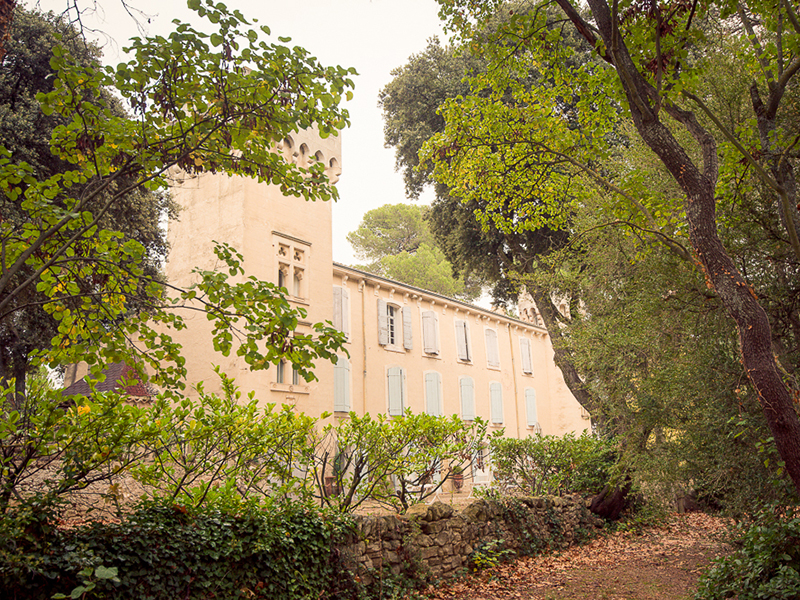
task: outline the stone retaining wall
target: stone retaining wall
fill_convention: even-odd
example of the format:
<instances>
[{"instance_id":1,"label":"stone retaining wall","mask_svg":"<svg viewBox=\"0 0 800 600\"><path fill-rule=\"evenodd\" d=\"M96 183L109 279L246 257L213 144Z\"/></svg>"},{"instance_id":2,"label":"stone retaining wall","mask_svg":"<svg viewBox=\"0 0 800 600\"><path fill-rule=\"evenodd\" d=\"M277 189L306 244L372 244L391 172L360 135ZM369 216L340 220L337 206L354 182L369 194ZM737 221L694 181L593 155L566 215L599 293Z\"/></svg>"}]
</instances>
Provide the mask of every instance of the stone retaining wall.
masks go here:
<instances>
[{"instance_id":1,"label":"stone retaining wall","mask_svg":"<svg viewBox=\"0 0 800 600\"><path fill-rule=\"evenodd\" d=\"M512 550L522 555L538 549L566 547L595 528L602 526L602 521L589 512L584 499L576 497L526 497L502 501L477 500L459 512L439 501L431 505L422 504L414 506L404 516L355 516L356 532L342 551L354 571L367 585L381 573L389 571L396 575L423 576L435 579L455 575L460 570L469 566L471 556L476 549L485 548L488 542L502 540L502 544L495 544L495 550Z\"/></svg>"}]
</instances>

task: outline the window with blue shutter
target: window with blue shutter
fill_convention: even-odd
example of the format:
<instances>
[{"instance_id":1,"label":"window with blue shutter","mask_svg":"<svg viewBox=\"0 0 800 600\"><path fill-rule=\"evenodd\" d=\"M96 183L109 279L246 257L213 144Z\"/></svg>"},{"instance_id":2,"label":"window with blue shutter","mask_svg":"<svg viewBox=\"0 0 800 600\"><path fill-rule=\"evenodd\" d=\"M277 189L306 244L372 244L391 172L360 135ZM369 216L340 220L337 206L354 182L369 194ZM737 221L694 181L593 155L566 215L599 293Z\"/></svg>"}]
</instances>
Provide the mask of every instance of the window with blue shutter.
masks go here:
<instances>
[{"instance_id":1,"label":"window with blue shutter","mask_svg":"<svg viewBox=\"0 0 800 600\"><path fill-rule=\"evenodd\" d=\"M402 368L398 367L391 367L387 370L388 386L387 384L388 402L388 412L390 416L402 416L404 409L404 373Z\"/></svg>"},{"instance_id":2,"label":"window with blue shutter","mask_svg":"<svg viewBox=\"0 0 800 600\"><path fill-rule=\"evenodd\" d=\"M468 377L463 377L459 379L460 387L461 409L462 419L466 421L471 421L475 419L474 383L472 378Z\"/></svg>"},{"instance_id":3,"label":"window with blue shutter","mask_svg":"<svg viewBox=\"0 0 800 600\"><path fill-rule=\"evenodd\" d=\"M425 384L426 410L427 414L434 416L441 416L442 412L442 398L441 377L438 372L427 372L425 375Z\"/></svg>"},{"instance_id":4,"label":"window with blue shutter","mask_svg":"<svg viewBox=\"0 0 800 600\"><path fill-rule=\"evenodd\" d=\"M525 397L527 420L528 427L536 427L538 424L538 419L536 403L536 393L534 388L525 388Z\"/></svg>"},{"instance_id":5,"label":"window with blue shutter","mask_svg":"<svg viewBox=\"0 0 800 600\"><path fill-rule=\"evenodd\" d=\"M492 424L503 424L503 410L502 387L499 382L491 382L490 387L491 415L491 420Z\"/></svg>"},{"instance_id":6,"label":"window with blue shutter","mask_svg":"<svg viewBox=\"0 0 800 600\"><path fill-rule=\"evenodd\" d=\"M350 394L350 364L347 358L339 355L337 362L334 366L334 411L339 412L349 412L351 409Z\"/></svg>"}]
</instances>

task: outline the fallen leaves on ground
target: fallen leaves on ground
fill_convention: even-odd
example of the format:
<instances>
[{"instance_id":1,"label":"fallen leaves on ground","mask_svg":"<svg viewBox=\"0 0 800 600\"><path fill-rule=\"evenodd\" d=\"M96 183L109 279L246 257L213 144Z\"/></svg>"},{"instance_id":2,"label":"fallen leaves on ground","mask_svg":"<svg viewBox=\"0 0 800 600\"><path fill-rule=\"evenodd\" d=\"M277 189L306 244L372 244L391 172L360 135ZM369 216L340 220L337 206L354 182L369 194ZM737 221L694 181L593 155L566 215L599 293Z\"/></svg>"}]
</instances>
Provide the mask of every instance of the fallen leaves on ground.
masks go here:
<instances>
[{"instance_id":1,"label":"fallen leaves on ground","mask_svg":"<svg viewBox=\"0 0 800 600\"><path fill-rule=\"evenodd\" d=\"M478 600L564 598L587 600L623 598L629 600L685 597L695 586L700 573L712 558L725 551L719 537L727 525L723 519L701 513L673 515L666 525L637 532L630 531L603 534L585 545L570 548L560 553L520 559L446 585L428 588L426 596L432 600L441 600L457 597L461 600Z\"/></svg>"}]
</instances>

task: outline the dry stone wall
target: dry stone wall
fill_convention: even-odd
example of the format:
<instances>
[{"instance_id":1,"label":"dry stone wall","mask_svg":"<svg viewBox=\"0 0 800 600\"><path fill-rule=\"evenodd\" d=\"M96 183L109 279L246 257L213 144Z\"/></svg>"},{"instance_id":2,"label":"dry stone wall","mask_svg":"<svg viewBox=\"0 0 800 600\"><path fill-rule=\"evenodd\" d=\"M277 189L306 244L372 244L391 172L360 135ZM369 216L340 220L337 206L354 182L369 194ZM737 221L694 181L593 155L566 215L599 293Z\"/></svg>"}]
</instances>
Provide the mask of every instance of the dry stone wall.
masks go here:
<instances>
[{"instance_id":1,"label":"dry stone wall","mask_svg":"<svg viewBox=\"0 0 800 600\"><path fill-rule=\"evenodd\" d=\"M418 576L434 579L455 575L462 569L468 567L473 553L493 541L496 549L511 550L519 554L527 554L543 549L566 547L601 525L602 521L589 512L584 499L575 497L525 497L498 501L478 499L458 513L449 505L438 502L413 506L404 516L356 516L356 531L343 552L352 570L367 584L382 573L390 572L395 575Z\"/></svg>"}]
</instances>

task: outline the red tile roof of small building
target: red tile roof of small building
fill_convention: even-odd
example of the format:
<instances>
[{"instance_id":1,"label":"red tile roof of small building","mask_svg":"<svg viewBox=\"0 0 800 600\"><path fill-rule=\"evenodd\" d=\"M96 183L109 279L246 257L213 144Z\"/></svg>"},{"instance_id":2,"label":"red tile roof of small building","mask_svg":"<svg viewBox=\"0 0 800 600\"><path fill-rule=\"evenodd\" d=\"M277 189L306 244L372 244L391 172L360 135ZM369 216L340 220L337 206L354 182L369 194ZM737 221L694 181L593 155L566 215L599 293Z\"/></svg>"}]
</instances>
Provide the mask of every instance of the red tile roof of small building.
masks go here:
<instances>
[{"instance_id":1,"label":"red tile roof of small building","mask_svg":"<svg viewBox=\"0 0 800 600\"><path fill-rule=\"evenodd\" d=\"M96 384L95 391L100 392L116 391L137 398L154 396L156 392L146 383L142 382L135 370L124 362L111 363L103 370L105 380ZM86 377L65 388L61 394L65 397L78 395L89 396L93 394ZM135 381L135 384L122 387L124 382Z\"/></svg>"}]
</instances>

